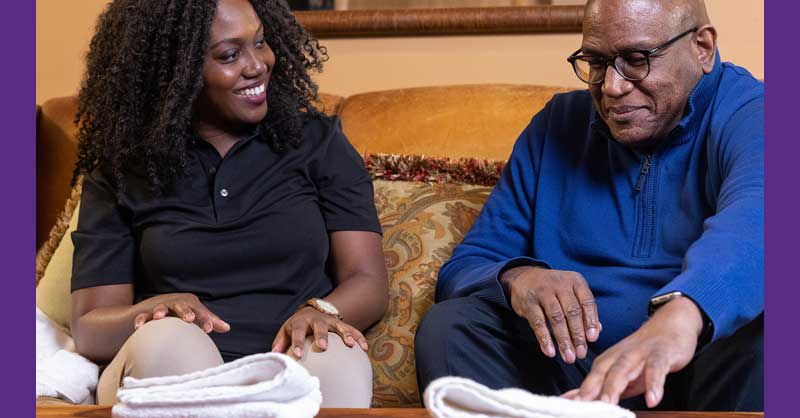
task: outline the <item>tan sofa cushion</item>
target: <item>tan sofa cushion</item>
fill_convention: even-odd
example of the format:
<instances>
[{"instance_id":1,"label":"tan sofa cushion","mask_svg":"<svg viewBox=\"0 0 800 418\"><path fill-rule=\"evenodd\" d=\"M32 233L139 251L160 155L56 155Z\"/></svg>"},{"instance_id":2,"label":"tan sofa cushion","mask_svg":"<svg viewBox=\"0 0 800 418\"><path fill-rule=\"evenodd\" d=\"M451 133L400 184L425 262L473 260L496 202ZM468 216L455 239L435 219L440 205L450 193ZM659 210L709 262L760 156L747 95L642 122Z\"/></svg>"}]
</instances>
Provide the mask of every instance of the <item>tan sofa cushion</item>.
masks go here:
<instances>
[{"instance_id":1,"label":"tan sofa cushion","mask_svg":"<svg viewBox=\"0 0 800 418\"><path fill-rule=\"evenodd\" d=\"M75 138L77 130L74 120L77 108L77 96L70 96L51 99L43 103L37 116L36 155L36 191L37 195L36 208L36 244L37 248L46 241L50 230L63 207L64 201L70 196L70 186L69 182L77 157L77 144Z\"/></svg>"},{"instance_id":2,"label":"tan sofa cushion","mask_svg":"<svg viewBox=\"0 0 800 418\"><path fill-rule=\"evenodd\" d=\"M515 141L534 115L552 98L553 94L569 90L569 88L525 85L484 84L474 85L411 88L352 95L345 100L338 112L343 122L343 129L351 143L362 153L380 153L458 158L479 156L491 160L505 160L509 156Z\"/></svg>"}]
</instances>

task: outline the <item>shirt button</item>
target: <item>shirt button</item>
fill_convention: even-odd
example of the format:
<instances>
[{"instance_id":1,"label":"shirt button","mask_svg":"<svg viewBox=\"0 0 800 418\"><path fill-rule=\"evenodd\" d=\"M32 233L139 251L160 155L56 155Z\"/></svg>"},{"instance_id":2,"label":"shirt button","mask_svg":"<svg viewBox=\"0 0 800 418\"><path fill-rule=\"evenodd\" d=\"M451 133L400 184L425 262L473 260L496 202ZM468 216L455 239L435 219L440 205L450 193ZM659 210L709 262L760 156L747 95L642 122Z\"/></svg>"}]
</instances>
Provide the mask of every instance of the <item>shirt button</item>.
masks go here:
<instances>
[{"instance_id":1,"label":"shirt button","mask_svg":"<svg viewBox=\"0 0 800 418\"><path fill-rule=\"evenodd\" d=\"M228 189L221 189L220 194L223 197L227 197L229 193L227 190Z\"/></svg>"},{"instance_id":2,"label":"shirt button","mask_svg":"<svg viewBox=\"0 0 800 418\"><path fill-rule=\"evenodd\" d=\"M214 175L215 174L217 170L216 167L211 167L209 170L209 174L212 175Z\"/></svg>"}]
</instances>

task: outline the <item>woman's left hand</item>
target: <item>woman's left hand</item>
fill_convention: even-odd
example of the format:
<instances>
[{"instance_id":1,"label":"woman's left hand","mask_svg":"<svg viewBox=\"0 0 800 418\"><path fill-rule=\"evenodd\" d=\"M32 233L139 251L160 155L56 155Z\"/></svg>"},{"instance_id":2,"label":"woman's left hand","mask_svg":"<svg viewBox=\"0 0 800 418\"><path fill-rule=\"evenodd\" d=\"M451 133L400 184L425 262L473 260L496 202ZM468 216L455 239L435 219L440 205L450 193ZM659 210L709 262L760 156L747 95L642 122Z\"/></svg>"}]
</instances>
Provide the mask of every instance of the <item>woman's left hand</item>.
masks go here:
<instances>
[{"instance_id":1,"label":"woman's left hand","mask_svg":"<svg viewBox=\"0 0 800 418\"><path fill-rule=\"evenodd\" d=\"M307 335L313 334L316 344L321 350L326 351L328 344L328 332L333 332L339 335L348 347L352 347L357 343L366 352L368 348L366 339L358 329L330 315L325 314L311 307L304 307L291 316L281 327L272 345L272 352L288 353L290 348L293 355L298 359L303 356L304 344Z\"/></svg>"}]
</instances>

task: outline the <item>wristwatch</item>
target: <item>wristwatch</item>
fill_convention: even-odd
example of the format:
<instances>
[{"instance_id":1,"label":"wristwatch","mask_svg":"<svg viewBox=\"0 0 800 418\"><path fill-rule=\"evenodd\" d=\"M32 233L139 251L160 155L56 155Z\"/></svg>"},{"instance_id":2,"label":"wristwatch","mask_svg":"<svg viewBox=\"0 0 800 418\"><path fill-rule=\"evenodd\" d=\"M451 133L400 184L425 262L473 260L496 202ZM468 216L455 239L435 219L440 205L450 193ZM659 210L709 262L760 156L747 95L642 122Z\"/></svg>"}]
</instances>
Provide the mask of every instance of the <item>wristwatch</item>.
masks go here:
<instances>
[{"instance_id":1,"label":"wristwatch","mask_svg":"<svg viewBox=\"0 0 800 418\"><path fill-rule=\"evenodd\" d=\"M331 303L322 299L318 298L311 298L299 307L302 308L306 306L310 306L319 311L325 314L333 316L342 321L342 316L339 310Z\"/></svg>"},{"instance_id":2,"label":"wristwatch","mask_svg":"<svg viewBox=\"0 0 800 418\"><path fill-rule=\"evenodd\" d=\"M656 296L650 299L648 309L648 317L651 317L657 310L668 302L677 298L683 296L683 293L678 291L674 291L662 295Z\"/></svg>"},{"instance_id":3,"label":"wristwatch","mask_svg":"<svg viewBox=\"0 0 800 418\"><path fill-rule=\"evenodd\" d=\"M648 317L652 317L657 310L668 302L684 295L682 292L674 291L662 295L656 296L650 299L648 309ZM701 333L698 339L698 350L710 341L713 335L713 323L707 315L702 309L699 309L702 317L703 324Z\"/></svg>"}]
</instances>

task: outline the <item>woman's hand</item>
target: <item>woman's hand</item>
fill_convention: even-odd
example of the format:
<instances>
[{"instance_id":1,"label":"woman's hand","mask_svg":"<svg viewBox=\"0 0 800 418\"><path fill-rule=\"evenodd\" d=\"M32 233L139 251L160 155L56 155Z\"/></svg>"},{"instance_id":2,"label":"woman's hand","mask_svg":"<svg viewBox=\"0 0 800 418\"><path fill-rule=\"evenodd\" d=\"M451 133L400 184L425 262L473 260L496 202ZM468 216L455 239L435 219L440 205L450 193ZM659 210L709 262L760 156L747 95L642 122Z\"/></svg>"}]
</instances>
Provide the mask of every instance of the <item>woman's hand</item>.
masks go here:
<instances>
[{"instance_id":1,"label":"woman's hand","mask_svg":"<svg viewBox=\"0 0 800 418\"><path fill-rule=\"evenodd\" d=\"M147 322L153 320L158 320L168 316L173 316L181 319L186 322L195 324L208 333L213 331L221 333L229 332L231 326L221 319L202 304L195 294L187 293L172 293L153 297L146 300L147 305L153 306L152 310L138 314L134 319L134 328L138 330L142 326Z\"/></svg>"},{"instance_id":2,"label":"woman's hand","mask_svg":"<svg viewBox=\"0 0 800 418\"><path fill-rule=\"evenodd\" d=\"M272 345L272 352L287 353L292 347L292 354L297 358L302 358L306 336L313 333L316 344L324 352L327 348L328 332L334 332L339 335L348 347L353 347L357 342L365 352L368 348L366 339L358 329L330 315L325 314L311 307L304 307L291 316L281 327Z\"/></svg>"}]
</instances>

